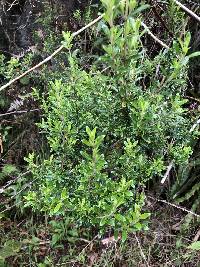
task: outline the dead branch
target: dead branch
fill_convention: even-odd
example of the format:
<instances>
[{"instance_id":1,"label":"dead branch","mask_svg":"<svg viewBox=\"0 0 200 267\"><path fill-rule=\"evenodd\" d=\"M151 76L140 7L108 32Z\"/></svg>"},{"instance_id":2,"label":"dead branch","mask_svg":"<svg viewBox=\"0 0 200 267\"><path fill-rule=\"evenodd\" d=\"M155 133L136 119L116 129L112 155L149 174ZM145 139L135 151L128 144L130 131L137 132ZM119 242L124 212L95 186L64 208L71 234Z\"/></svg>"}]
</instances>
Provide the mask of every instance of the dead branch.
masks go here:
<instances>
[{"instance_id":1,"label":"dead branch","mask_svg":"<svg viewBox=\"0 0 200 267\"><path fill-rule=\"evenodd\" d=\"M158 43L163 47L167 49L171 48L162 41L155 36L150 30L144 22L143 22L141 23L144 28L151 37Z\"/></svg>"},{"instance_id":2,"label":"dead branch","mask_svg":"<svg viewBox=\"0 0 200 267\"><path fill-rule=\"evenodd\" d=\"M158 199L148 195L147 197L150 199L152 199L156 201L161 202L168 205L176 208L183 211L184 212L188 213L198 218L200 218L200 215L192 211L180 206L166 201L167 200Z\"/></svg>"},{"instance_id":3,"label":"dead branch","mask_svg":"<svg viewBox=\"0 0 200 267\"><path fill-rule=\"evenodd\" d=\"M168 166L164 176L163 177L161 181L161 184L164 184L169 175L170 172L173 166L173 161L171 161ZM196 123L192 126L189 132L190 133L192 133L195 129L200 123L200 119L198 119Z\"/></svg>"},{"instance_id":4,"label":"dead branch","mask_svg":"<svg viewBox=\"0 0 200 267\"><path fill-rule=\"evenodd\" d=\"M0 114L0 117L8 116L9 115L13 115L27 113L32 112L39 111L42 109L34 109L30 110L26 110L16 111L9 112L2 114Z\"/></svg>"},{"instance_id":5,"label":"dead branch","mask_svg":"<svg viewBox=\"0 0 200 267\"><path fill-rule=\"evenodd\" d=\"M173 166L173 161L171 161L167 168L167 170L161 181L161 184L164 184L165 181L169 175L170 172Z\"/></svg>"},{"instance_id":6,"label":"dead branch","mask_svg":"<svg viewBox=\"0 0 200 267\"><path fill-rule=\"evenodd\" d=\"M200 22L200 17L194 13L194 12L189 9L184 5L178 1L176 0L173 1L183 10L194 18L199 22Z\"/></svg>"}]
</instances>

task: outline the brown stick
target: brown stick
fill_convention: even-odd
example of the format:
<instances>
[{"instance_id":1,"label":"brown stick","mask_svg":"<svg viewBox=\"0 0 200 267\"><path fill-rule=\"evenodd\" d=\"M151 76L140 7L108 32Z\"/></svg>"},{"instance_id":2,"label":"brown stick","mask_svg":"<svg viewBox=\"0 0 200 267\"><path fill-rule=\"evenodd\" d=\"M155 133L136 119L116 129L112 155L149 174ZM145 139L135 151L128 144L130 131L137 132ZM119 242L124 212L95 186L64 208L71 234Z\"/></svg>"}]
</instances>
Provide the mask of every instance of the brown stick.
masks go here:
<instances>
[{"instance_id":1,"label":"brown stick","mask_svg":"<svg viewBox=\"0 0 200 267\"><path fill-rule=\"evenodd\" d=\"M145 263L146 267L150 267L150 265L149 265L145 255L143 251L142 247L138 238L136 234L134 234L136 240L140 251L141 256L143 259Z\"/></svg>"}]
</instances>

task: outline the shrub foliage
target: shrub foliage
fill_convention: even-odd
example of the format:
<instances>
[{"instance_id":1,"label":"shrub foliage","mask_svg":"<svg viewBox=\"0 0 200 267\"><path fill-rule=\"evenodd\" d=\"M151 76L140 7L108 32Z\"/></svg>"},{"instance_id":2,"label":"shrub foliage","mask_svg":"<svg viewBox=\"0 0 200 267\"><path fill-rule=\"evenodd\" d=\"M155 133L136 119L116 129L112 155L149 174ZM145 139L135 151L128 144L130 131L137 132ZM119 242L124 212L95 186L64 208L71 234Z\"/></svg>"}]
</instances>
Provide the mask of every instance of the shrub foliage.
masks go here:
<instances>
[{"instance_id":1,"label":"shrub foliage","mask_svg":"<svg viewBox=\"0 0 200 267\"><path fill-rule=\"evenodd\" d=\"M161 178L170 162L182 166L187 162L192 152L191 146L195 136L195 131L190 133L191 125L194 119L188 115L187 101L183 98L185 92L187 80L187 66L189 59L188 53L190 38L190 34L186 34L184 38L173 43L172 48L168 50L162 50L151 59L142 43L142 38L145 32L142 28L140 14L147 6L138 6L135 0L124 1L102 0L105 11L104 20L99 23L98 28L101 32L102 41L98 58L87 71L80 66L77 51L73 49L70 32L63 33L67 60L68 64L61 74L62 78L50 81L47 94L41 94L40 90L35 89L34 94L39 101L44 112L42 120L38 125L42 132L46 135L51 152L51 156L41 162L37 159L37 155L31 154L27 159L31 171L35 179L31 189L24 197L26 206L31 206L33 210L43 212L52 216L68 217L73 226L94 227L103 234L110 229L114 230L116 234L120 232L125 240L128 232L147 228L147 220L149 213L144 211L145 197L144 191L147 181L160 182Z\"/></svg>"}]
</instances>

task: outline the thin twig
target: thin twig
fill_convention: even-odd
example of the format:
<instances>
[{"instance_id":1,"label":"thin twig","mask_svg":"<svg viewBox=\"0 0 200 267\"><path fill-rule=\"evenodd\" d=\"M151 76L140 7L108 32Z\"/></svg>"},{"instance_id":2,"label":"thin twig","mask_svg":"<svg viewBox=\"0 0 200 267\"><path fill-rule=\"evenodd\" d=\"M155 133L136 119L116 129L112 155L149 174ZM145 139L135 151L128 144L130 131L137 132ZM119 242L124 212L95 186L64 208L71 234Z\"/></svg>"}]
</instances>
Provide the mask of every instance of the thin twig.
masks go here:
<instances>
[{"instance_id":1,"label":"thin twig","mask_svg":"<svg viewBox=\"0 0 200 267\"><path fill-rule=\"evenodd\" d=\"M29 69L17 77L11 80L6 84L1 87L0 86L0 91L1 91L8 87L15 82L19 80L31 72L48 62L59 53L64 49L64 45L62 45L56 50L55 50L52 54L42 61L33 67ZM103 18L104 14L103 14L82 28L80 29L76 32L72 34L72 36L73 38L78 35L85 30L93 25L99 21Z\"/></svg>"},{"instance_id":2,"label":"thin twig","mask_svg":"<svg viewBox=\"0 0 200 267\"><path fill-rule=\"evenodd\" d=\"M197 121L192 127L189 132L190 132L190 133L194 131L196 127L200 124L200 119L197 120Z\"/></svg>"},{"instance_id":3,"label":"thin twig","mask_svg":"<svg viewBox=\"0 0 200 267\"><path fill-rule=\"evenodd\" d=\"M167 168L167 170L161 181L161 184L164 184L167 178L168 177L171 170L173 166L173 161L171 161Z\"/></svg>"},{"instance_id":4,"label":"thin twig","mask_svg":"<svg viewBox=\"0 0 200 267\"><path fill-rule=\"evenodd\" d=\"M28 110L14 111L2 114L0 114L0 117L9 116L7 115L21 114L31 112L39 111L42 109L31 109L33 110Z\"/></svg>"},{"instance_id":5,"label":"thin twig","mask_svg":"<svg viewBox=\"0 0 200 267\"><path fill-rule=\"evenodd\" d=\"M155 36L150 30L144 22L141 22L141 24L150 36L158 43L162 46L167 49L170 49L170 47L162 41Z\"/></svg>"},{"instance_id":6,"label":"thin twig","mask_svg":"<svg viewBox=\"0 0 200 267\"><path fill-rule=\"evenodd\" d=\"M11 10L10 9L15 5L18 5L19 3L18 2L16 3L17 0L13 0L15 1L9 5L11 6L6 10L7 12Z\"/></svg>"},{"instance_id":7,"label":"thin twig","mask_svg":"<svg viewBox=\"0 0 200 267\"><path fill-rule=\"evenodd\" d=\"M164 203L170 206L174 207L187 213L191 214L196 217L199 218L200 218L200 215L192 211L180 206L166 201L167 200L158 199L148 195L147 197L150 199L156 200L156 201Z\"/></svg>"},{"instance_id":8,"label":"thin twig","mask_svg":"<svg viewBox=\"0 0 200 267\"><path fill-rule=\"evenodd\" d=\"M188 96L186 96L184 97L197 102L200 103L200 99L194 97Z\"/></svg>"},{"instance_id":9,"label":"thin twig","mask_svg":"<svg viewBox=\"0 0 200 267\"><path fill-rule=\"evenodd\" d=\"M189 9L184 5L178 1L176 0L173 1L182 9L194 18L199 22L200 22L200 17L194 13L194 12Z\"/></svg>"},{"instance_id":10,"label":"thin twig","mask_svg":"<svg viewBox=\"0 0 200 267\"><path fill-rule=\"evenodd\" d=\"M9 198L9 200L4 204L7 204L14 198L21 193L27 188L31 186L35 181L39 179L40 178L37 178L35 179L29 183L23 188L14 195ZM21 201L17 203L12 206L11 206L7 208L2 211L0 211L0 213L4 213L4 212L9 210L21 203L23 202Z\"/></svg>"},{"instance_id":11,"label":"thin twig","mask_svg":"<svg viewBox=\"0 0 200 267\"><path fill-rule=\"evenodd\" d=\"M150 267L148 263L145 255L142 249L142 247L138 238L136 234L134 234L136 240L139 248L140 249L140 253L147 267Z\"/></svg>"}]
</instances>

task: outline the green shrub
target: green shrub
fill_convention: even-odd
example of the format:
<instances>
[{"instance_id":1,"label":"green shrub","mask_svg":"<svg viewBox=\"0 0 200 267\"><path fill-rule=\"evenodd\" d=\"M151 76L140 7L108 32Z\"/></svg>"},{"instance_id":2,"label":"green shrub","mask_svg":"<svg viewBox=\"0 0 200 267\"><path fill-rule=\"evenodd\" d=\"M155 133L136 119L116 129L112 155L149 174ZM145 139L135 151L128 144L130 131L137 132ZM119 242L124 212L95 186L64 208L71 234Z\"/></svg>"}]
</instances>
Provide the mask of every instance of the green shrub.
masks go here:
<instances>
[{"instance_id":1,"label":"green shrub","mask_svg":"<svg viewBox=\"0 0 200 267\"><path fill-rule=\"evenodd\" d=\"M122 232L122 236L125 240L127 232L137 230L146 229L146 220L150 214L142 212L145 201L145 195L138 189L145 188L146 181L153 180L160 181L160 177L165 171L170 161L180 165L185 164L192 152L191 143L194 137L189 131L192 122L186 106L187 101L183 97L186 86L188 57L186 56L188 49L190 36L186 35L185 39L174 43L173 48L168 51L162 51L153 59L149 58L142 44L141 37L144 33L141 28L141 20L136 16L143 7L137 8L137 1L115 1L102 0L106 13L104 19L97 27L101 28L106 40L102 47L104 52L88 73L80 67L78 59L72 50L70 34L64 33L65 40L64 44L68 50L67 56L69 65L62 74L63 78L59 80L51 81L49 85L48 94L41 96L39 92L35 89L35 95L40 101L45 114L38 126L46 135L51 151L51 157L40 164L35 164L35 155L31 154L27 160L36 180L25 197L26 205L50 215L69 217L73 224L89 228L94 227L102 233L110 229L114 229L116 233ZM115 23L123 16L125 22L121 24Z\"/></svg>"}]
</instances>

